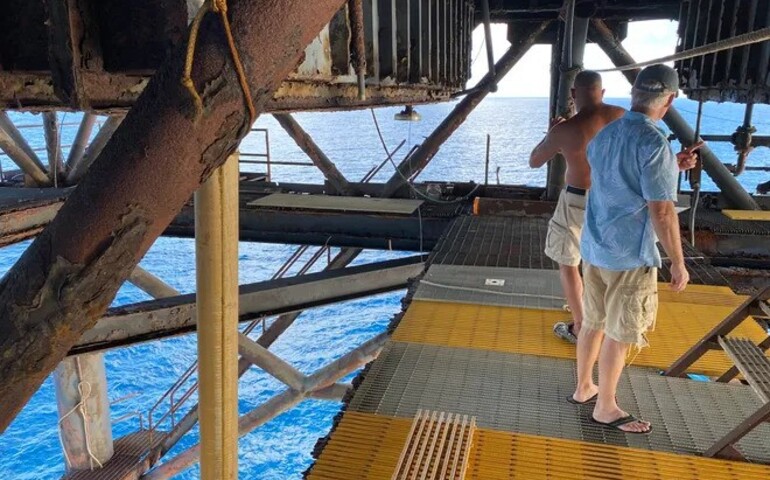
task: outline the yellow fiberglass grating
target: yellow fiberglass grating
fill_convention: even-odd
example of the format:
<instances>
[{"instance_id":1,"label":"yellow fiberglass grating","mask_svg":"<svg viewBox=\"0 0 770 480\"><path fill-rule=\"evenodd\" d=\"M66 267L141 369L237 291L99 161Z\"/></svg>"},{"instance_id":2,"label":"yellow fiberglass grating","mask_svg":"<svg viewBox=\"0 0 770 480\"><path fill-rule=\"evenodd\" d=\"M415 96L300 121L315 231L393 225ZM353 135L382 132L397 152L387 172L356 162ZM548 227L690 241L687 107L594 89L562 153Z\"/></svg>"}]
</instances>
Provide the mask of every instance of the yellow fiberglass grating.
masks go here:
<instances>
[{"instance_id":1,"label":"yellow fiberglass grating","mask_svg":"<svg viewBox=\"0 0 770 480\"><path fill-rule=\"evenodd\" d=\"M418 409L391 480L464 480L476 425L476 418L463 415Z\"/></svg>"},{"instance_id":2,"label":"yellow fiberglass grating","mask_svg":"<svg viewBox=\"0 0 770 480\"><path fill-rule=\"evenodd\" d=\"M570 314L563 312L507 307L424 301L414 300L393 334L393 341L418 343L569 359L575 359L575 346L556 338L552 330L555 322L570 320ZM650 346L643 349L633 360L632 365L663 369L667 368L710 330L733 311L735 307L672 302L660 302L655 329L647 334ZM722 351L710 351L691 367L690 372L716 376L720 375L731 367L732 363ZM768 336L755 321L745 321L733 331L732 336L749 338L758 343Z\"/></svg>"},{"instance_id":3,"label":"yellow fiberglass grating","mask_svg":"<svg viewBox=\"0 0 770 480\"><path fill-rule=\"evenodd\" d=\"M621 447L521 434L478 429L467 478L477 480L525 479L530 480L570 480L585 479L608 480L756 480L770 478L770 467L761 465Z\"/></svg>"},{"instance_id":4,"label":"yellow fiberglass grating","mask_svg":"<svg viewBox=\"0 0 770 480\"><path fill-rule=\"evenodd\" d=\"M733 220L740 221L770 221L770 211L764 210L728 210L724 209L726 210L722 210L722 214Z\"/></svg>"},{"instance_id":5,"label":"yellow fiberglass grating","mask_svg":"<svg viewBox=\"0 0 770 480\"><path fill-rule=\"evenodd\" d=\"M577 480L581 479L608 480L756 480L770 478L770 466L652 451L478 428L474 433L466 477L470 480L506 480L511 479L534 480ZM391 480L403 446L409 436L412 422L408 419L353 412L346 412L307 476L308 480Z\"/></svg>"},{"instance_id":6,"label":"yellow fiberglass grating","mask_svg":"<svg viewBox=\"0 0 770 480\"><path fill-rule=\"evenodd\" d=\"M740 295L735 294L729 287L700 285L688 285L684 292L674 292L670 289L668 284L663 283L659 283L658 290L659 302L664 303L681 303L701 305L720 306L736 308L749 298L748 296Z\"/></svg>"}]
</instances>

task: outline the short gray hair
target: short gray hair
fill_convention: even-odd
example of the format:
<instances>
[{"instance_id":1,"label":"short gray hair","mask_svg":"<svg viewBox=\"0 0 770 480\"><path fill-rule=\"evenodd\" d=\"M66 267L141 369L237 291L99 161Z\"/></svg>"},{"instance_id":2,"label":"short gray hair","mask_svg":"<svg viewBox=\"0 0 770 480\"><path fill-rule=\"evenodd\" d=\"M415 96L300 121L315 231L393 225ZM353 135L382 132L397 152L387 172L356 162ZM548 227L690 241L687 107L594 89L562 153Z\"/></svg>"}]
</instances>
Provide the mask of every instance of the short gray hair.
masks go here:
<instances>
[{"instance_id":1,"label":"short gray hair","mask_svg":"<svg viewBox=\"0 0 770 480\"><path fill-rule=\"evenodd\" d=\"M649 92L636 89L632 89L631 95L633 108L652 109L662 107L666 102L671 94L676 92Z\"/></svg>"}]
</instances>

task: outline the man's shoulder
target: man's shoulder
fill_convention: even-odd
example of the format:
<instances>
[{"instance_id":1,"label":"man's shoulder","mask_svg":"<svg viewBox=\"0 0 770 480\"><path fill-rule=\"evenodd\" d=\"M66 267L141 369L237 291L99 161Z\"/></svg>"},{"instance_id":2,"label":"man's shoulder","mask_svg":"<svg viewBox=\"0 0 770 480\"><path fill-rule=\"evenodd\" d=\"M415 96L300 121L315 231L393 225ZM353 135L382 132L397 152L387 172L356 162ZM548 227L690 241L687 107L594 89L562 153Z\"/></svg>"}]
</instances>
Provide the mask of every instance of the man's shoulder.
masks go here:
<instances>
[{"instance_id":1,"label":"man's shoulder","mask_svg":"<svg viewBox=\"0 0 770 480\"><path fill-rule=\"evenodd\" d=\"M626 109L619 106L608 104L602 104L602 110L605 115L613 120L616 120L624 116L627 111Z\"/></svg>"}]
</instances>

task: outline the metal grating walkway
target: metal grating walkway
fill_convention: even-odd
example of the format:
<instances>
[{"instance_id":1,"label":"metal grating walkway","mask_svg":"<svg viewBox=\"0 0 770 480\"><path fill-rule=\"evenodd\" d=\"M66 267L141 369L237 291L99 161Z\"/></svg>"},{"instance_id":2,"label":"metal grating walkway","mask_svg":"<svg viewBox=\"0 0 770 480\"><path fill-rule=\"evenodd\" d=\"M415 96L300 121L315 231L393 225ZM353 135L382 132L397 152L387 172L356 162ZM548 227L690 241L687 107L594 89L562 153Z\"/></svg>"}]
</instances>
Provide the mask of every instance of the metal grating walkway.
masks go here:
<instances>
[{"instance_id":1,"label":"metal grating walkway","mask_svg":"<svg viewBox=\"0 0 770 480\"><path fill-rule=\"evenodd\" d=\"M476 416L479 427L483 428L692 455L699 455L761 405L749 386L712 383L660 376L654 371L637 367L628 368L623 374L618 391L618 402L632 412L651 422L654 428L650 435L628 434L600 427L589 421L592 406L575 406L564 399L573 392L575 382L574 361L467 349L391 342L372 367L349 405L351 411L410 418L420 409L447 411ZM770 463L770 425L764 425L748 435L738 446L752 461Z\"/></svg>"},{"instance_id":2,"label":"metal grating walkway","mask_svg":"<svg viewBox=\"0 0 770 480\"><path fill-rule=\"evenodd\" d=\"M552 332L553 324L559 321L569 321L571 314L563 312L507 307L414 300L395 330L392 337L394 341L430 344L440 346L459 347L569 359L575 359L574 346L556 338ZM651 347L643 349L633 360L633 365L664 369L669 366L699 340L713 327L733 311L734 306L715 306L717 298L705 304L670 302L665 299L675 295L662 293L656 328L647 334ZM690 371L715 376L721 375L733 365L722 351L711 351L693 365ZM735 330L734 335L748 337L757 343L765 338L766 334L756 322L744 322ZM736 296L739 304L743 298Z\"/></svg>"},{"instance_id":3,"label":"metal grating walkway","mask_svg":"<svg viewBox=\"0 0 770 480\"><path fill-rule=\"evenodd\" d=\"M404 314L394 322L391 341L364 374L335 429L325 441L307 478L322 480L392 479L404 452L408 451L411 420L419 411L429 410L476 417L479 427L473 437L466 479L638 479L643 480L770 479L770 424L763 424L741 440L737 448L754 464L702 458L702 453L759 407L759 401L749 386L664 377L658 374L746 299L732 292L724 278L697 251L685 244L685 254L694 281L683 294L674 294L663 284L659 291L660 307L656 331L648 335L652 347L643 350L623 373L618 392L620 405L654 424L651 435L635 435L600 427L590 421L592 406L578 406L565 401L575 386L574 346L553 337L553 322L570 319L570 314L558 310L559 290L556 265L541 253L548 221L530 217L460 217L453 222L429 258L430 268L410 299ZM720 375L732 365L722 351L712 351L694 365L693 372ZM756 322L744 322L734 334L759 340L767 335ZM659 279L665 283L669 273L663 268Z\"/></svg>"},{"instance_id":4,"label":"metal grating walkway","mask_svg":"<svg viewBox=\"0 0 770 480\"><path fill-rule=\"evenodd\" d=\"M430 264L456 265L556 270L559 266L543 254L547 229L548 220L538 217L490 217L462 216L453 221L428 259ZM687 265L691 276L691 283L716 286L727 286L728 282L715 268L708 263L701 252L684 243L683 247ZM659 281L666 282L670 281L670 274L666 262L659 272Z\"/></svg>"},{"instance_id":5,"label":"metal grating walkway","mask_svg":"<svg viewBox=\"0 0 770 480\"><path fill-rule=\"evenodd\" d=\"M250 202L246 205L253 207L312 210L347 211L397 214L404 215L411 215L424 202L420 200L339 196L291 194L275 193Z\"/></svg>"},{"instance_id":6,"label":"metal grating walkway","mask_svg":"<svg viewBox=\"0 0 770 480\"><path fill-rule=\"evenodd\" d=\"M770 477L770 468L764 466L625 448L561 439L539 437L525 434L496 431L480 428L475 433L466 479L472 480L573 480L584 479L607 480L758 480ZM311 480L390 480L399 457L400 450L408 435L411 421L407 419L351 412L347 412L307 477Z\"/></svg>"},{"instance_id":7,"label":"metal grating walkway","mask_svg":"<svg viewBox=\"0 0 770 480\"><path fill-rule=\"evenodd\" d=\"M720 211L702 208L698 208L696 219L696 229L702 229L710 231L716 234L731 235L747 235L770 236L770 223L761 221L743 220L734 220L726 216ZM680 216L680 220L686 218Z\"/></svg>"},{"instance_id":8,"label":"metal grating walkway","mask_svg":"<svg viewBox=\"0 0 770 480\"><path fill-rule=\"evenodd\" d=\"M64 476L62 480L136 480L145 472L149 464L147 457L147 452L163 440L163 434L157 431L153 436L149 430L142 430L116 440L114 444L114 455L104 466L104 468L92 471L78 471Z\"/></svg>"},{"instance_id":9,"label":"metal grating walkway","mask_svg":"<svg viewBox=\"0 0 770 480\"><path fill-rule=\"evenodd\" d=\"M535 308L563 311L566 300L562 292L558 271L511 268L479 267L451 265L432 265L420 281L414 299L486 305Z\"/></svg>"}]
</instances>

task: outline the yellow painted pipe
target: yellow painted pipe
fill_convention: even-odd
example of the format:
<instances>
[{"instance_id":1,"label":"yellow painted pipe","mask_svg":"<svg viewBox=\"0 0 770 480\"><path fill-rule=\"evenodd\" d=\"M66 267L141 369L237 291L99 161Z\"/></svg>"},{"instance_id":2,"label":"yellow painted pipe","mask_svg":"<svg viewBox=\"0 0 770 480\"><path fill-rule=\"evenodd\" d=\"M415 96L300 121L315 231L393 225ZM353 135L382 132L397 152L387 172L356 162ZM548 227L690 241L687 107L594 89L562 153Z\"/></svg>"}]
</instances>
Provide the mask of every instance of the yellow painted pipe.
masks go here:
<instances>
[{"instance_id":1,"label":"yellow painted pipe","mask_svg":"<svg viewBox=\"0 0 770 480\"><path fill-rule=\"evenodd\" d=\"M197 300L199 379L200 386L199 401L200 435L202 451L201 462L201 480L228 480L237 478L238 400L238 213L238 157L235 153L207 181L195 195Z\"/></svg>"}]
</instances>

